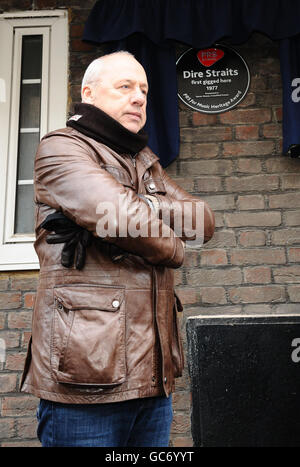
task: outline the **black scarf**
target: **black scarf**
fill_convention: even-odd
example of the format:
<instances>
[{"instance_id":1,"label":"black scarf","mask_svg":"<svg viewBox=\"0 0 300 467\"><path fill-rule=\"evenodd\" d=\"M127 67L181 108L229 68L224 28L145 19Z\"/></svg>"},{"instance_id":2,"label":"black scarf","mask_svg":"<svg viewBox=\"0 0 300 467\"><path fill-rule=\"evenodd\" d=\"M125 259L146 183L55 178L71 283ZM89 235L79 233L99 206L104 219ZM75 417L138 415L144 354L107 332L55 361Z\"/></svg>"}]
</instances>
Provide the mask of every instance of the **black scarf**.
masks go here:
<instances>
[{"instance_id":1,"label":"black scarf","mask_svg":"<svg viewBox=\"0 0 300 467\"><path fill-rule=\"evenodd\" d=\"M136 133L131 132L118 122L100 109L90 104L84 103L80 103L75 106L75 114L67 122L67 126L71 127L88 136L106 145L115 151L120 154L128 154L135 155L147 145L148 138L147 134L143 131Z\"/></svg>"}]
</instances>

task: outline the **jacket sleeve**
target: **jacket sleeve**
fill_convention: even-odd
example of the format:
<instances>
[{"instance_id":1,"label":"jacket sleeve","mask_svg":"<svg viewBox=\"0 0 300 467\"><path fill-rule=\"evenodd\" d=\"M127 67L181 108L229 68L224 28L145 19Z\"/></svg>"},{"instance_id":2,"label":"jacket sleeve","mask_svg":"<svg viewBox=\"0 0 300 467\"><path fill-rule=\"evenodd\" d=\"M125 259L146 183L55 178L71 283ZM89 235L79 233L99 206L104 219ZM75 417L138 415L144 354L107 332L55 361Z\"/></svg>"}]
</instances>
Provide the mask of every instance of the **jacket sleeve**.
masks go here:
<instances>
[{"instance_id":1,"label":"jacket sleeve","mask_svg":"<svg viewBox=\"0 0 300 467\"><path fill-rule=\"evenodd\" d=\"M94 236L99 236L129 252L141 256L152 264L159 264L174 268L178 267L182 264L184 257L184 249L180 238L152 212L145 202L138 197L133 190L123 186L111 175L101 167L87 144L78 138L70 135L56 133L48 136L40 142L35 161L35 193L36 201L61 211L74 222L92 232ZM99 226L105 217L108 228L105 236L99 234Z\"/></svg>"},{"instance_id":2,"label":"jacket sleeve","mask_svg":"<svg viewBox=\"0 0 300 467\"><path fill-rule=\"evenodd\" d=\"M165 220L171 228L175 230L178 236L183 240L195 240L196 236L202 237L204 243L209 241L213 235L215 227L215 220L213 212L206 202L197 197L190 194L176 184L176 182L170 178L166 172L161 167L161 175L166 191L166 195L154 194L159 203L159 217ZM176 229L176 221L178 228Z\"/></svg>"}]
</instances>

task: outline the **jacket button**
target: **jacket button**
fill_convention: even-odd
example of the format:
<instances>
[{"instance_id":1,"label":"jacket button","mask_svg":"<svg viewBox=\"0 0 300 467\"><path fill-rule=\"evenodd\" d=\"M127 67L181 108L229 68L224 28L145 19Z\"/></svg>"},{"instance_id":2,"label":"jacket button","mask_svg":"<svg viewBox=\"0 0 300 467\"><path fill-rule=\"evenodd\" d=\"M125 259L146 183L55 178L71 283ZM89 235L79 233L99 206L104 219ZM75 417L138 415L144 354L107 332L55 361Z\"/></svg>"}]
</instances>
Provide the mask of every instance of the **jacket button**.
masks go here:
<instances>
[{"instance_id":1,"label":"jacket button","mask_svg":"<svg viewBox=\"0 0 300 467\"><path fill-rule=\"evenodd\" d=\"M168 382L167 381L167 377L164 377L164 383Z\"/></svg>"},{"instance_id":2,"label":"jacket button","mask_svg":"<svg viewBox=\"0 0 300 467\"><path fill-rule=\"evenodd\" d=\"M153 190L155 189L155 184L154 183L150 183L149 186L150 189Z\"/></svg>"},{"instance_id":3,"label":"jacket button","mask_svg":"<svg viewBox=\"0 0 300 467\"><path fill-rule=\"evenodd\" d=\"M121 303L117 300L114 300L112 303L113 308L118 308L120 304Z\"/></svg>"}]
</instances>

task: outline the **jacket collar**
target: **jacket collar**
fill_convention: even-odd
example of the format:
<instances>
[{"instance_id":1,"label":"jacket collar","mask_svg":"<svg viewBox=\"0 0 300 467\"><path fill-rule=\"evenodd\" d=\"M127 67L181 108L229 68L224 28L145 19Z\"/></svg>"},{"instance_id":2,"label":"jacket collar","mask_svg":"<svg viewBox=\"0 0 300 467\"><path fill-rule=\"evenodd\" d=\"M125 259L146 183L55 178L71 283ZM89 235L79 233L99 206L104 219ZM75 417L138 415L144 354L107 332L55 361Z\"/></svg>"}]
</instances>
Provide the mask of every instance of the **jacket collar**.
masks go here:
<instances>
[{"instance_id":1,"label":"jacket collar","mask_svg":"<svg viewBox=\"0 0 300 467\"><path fill-rule=\"evenodd\" d=\"M149 147L145 147L143 150L138 153L136 157L137 161L139 160L142 163L145 168L145 170L149 168L151 166L157 161L159 160L159 157L153 153Z\"/></svg>"}]
</instances>

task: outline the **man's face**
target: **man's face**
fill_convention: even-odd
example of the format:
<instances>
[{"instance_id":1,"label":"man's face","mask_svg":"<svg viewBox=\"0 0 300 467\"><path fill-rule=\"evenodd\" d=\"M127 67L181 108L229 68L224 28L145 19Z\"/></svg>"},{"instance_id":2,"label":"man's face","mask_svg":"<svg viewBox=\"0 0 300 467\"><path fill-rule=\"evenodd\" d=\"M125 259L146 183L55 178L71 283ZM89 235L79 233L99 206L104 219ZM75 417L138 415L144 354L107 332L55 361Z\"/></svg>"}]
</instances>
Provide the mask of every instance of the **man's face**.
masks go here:
<instances>
[{"instance_id":1,"label":"man's face","mask_svg":"<svg viewBox=\"0 0 300 467\"><path fill-rule=\"evenodd\" d=\"M102 110L116 120L126 128L132 132L136 133L145 125L146 119L146 109L148 86L146 74L143 68L133 57L121 55L106 57L101 68L100 81L91 85L88 85L83 88L83 101L94 105Z\"/></svg>"}]
</instances>

